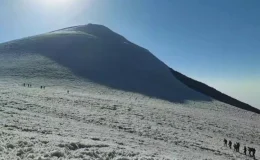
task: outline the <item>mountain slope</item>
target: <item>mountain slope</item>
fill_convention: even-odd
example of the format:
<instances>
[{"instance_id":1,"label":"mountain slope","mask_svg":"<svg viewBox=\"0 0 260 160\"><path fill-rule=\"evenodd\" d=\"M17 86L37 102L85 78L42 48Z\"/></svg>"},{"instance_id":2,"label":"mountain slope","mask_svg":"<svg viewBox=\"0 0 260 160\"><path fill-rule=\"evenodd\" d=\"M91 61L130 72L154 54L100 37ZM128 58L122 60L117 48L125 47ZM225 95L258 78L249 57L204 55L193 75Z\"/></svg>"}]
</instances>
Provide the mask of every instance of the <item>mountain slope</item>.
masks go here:
<instances>
[{"instance_id":1,"label":"mountain slope","mask_svg":"<svg viewBox=\"0 0 260 160\"><path fill-rule=\"evenodd\" d=\"M114 32L105 26L92 24L76 26L58 30L48 33L0 44L0 74L1 78L7 77L13 79L20 79L23 81L32 81L36 83L43 80L46 85L56 85L65 81L69 81L78 82L80 78L100 85L120 90L133 92L173 102L182 103L188 101L211 101L215 99L228 104L247 110L260 113L258 109L239 101L220 92L204 84L191 79L171 69L147 50L132 43L122 36Z\"/></svg>"},{"instance_id":2,"label":"mountain slope","mask_svg":"<svg viewBox=\"0 0 260 160\"><path fill-rule=\"evenodd\" d=\"M88 24L89 25L71 27L40 35L10 42L0 45L0 55L6 64L2 66L1 77L9 76L13 74L17 76L31 78L39 77L40 74L43 79L45 75L55 75L57 80L57 75L61 75L60 80L61 82L66 79L67 72L60 73L58 68L65 68L74 75L98 84L117 89L127 91L138 93L148 96L162 99L173 102L184 102L189 100L202 101L211 101L212 99L187 87L174 77L172 75L167 66L150 53L149 51L130 42L123 37L115 33L106 27L99 25ZM58 66L50 68L50 63ZM48 76L47 80L51 79L51 76ZM19 60L23 58L23 63ZM14 64L11 68L9 64ZM37 64L34 60L38 60Z\"/></svg>"},{"instance_id":3,"label":"mountain slope","mask_svg":"<svg viewBox=\"0 0 260 160\"><path fill-rule=\"evenodd\" d=\"M205 84L188 77L176 71L171 68L169 68L173 75L183 83L189 87L199 92L209 96L215 99L220 101L237 107L242 109L254 112L260 114L260 110L249 105L245 103L240 101L220 92L213 88Z\"/></svg>"}]
</instances>

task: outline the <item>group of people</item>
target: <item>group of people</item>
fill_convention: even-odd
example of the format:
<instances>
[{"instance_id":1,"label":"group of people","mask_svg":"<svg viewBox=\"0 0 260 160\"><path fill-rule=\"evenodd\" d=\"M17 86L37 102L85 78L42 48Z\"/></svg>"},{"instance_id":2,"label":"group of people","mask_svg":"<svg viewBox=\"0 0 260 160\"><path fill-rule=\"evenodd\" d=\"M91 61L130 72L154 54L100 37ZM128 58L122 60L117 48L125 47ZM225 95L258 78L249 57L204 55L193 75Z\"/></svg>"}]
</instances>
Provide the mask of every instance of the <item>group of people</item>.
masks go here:
<instances>
[{"instance_id":1,"label":"group of people","mask_svg":"<svg viewBox=\"0 0 260 160\"><path fill-rule=\"evenodd\" d=\"M247 151L248 151L248 155L255 158L255 154L256 150L255 148L249 147L244 146L244 147L243 151L244 149L244 154L247 155ZM240 145L241 144L237 142L233 144L233 149L237 152L239 152ZM232 142L230 139L228 143L227 139L224 139L224 146L228 147L226 146L228 145L231 150L232 148Z\"/></svg>"},{"instance_id":2,"label":"group of people","mask_svg":"<svg viewBox=\"0 0 260 160\"><path fill-rule=\"evenodd\" d=\"M31 88L33 86L30 84L23 83L24 88L25 87L28 86L28 88ZM40 86L40 89L45 89L46 86ZM71 91L67 90L67 94L69 94L69 92Z\"/></svg>"},{"instance_id":3,"label":"group of people","mask_svg":"<svg viewBox=\"0 0 260 160\"><path fill-rule=\"evenodd\" d=\"M33 86L31 84L27 84L23 83L23 86L26 87L26 85L29 89L30 88Z\"/></svg>"},{"instance_id":4,"label":"group of people","mask_svg":"<svg viewBox=\"0 0 260 160\"><path fill-rule=\"evenodd\" d=\"M26 87L31 88L33 86L30 84L23 83L23 86L25 87L28 86ZM45 89L45 86L40 86L41 89Z\"/></svg>"},{"instance_id":5,"label":"group of people","mask_svg":"<svg viewBox=\"0 0 260 160\"><path fill-rule=\"evenodd\" d=\"M41 89L45 89L45 86L40 86Z\"/></svg>"}]
</instances>

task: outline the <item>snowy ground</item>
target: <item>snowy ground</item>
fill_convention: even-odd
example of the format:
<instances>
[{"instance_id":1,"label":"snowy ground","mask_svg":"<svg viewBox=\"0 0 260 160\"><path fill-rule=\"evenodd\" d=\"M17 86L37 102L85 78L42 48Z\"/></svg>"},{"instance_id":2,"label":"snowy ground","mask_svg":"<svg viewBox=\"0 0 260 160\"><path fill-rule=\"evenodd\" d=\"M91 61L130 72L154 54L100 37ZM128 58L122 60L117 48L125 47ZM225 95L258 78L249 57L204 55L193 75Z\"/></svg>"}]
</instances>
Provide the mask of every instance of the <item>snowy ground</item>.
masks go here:
<instances>
[{"instance_id":1,"label":"snowy ground","mask_svg":"<svg viewBox=\"0 0 260 160\"><path fill-rule=\"evenodd\" d=\"M28 88L21 85L23 82L19 80L0 79L0 160L6 160L33 159L40 160L71 159L75 160L94 159L194 159L217 159L221 160L228 159L253 159L242 154L242 147L245 145L257 148L256 159L260 159L260 116L256 114L238 109L234 107L215 101L211 102L197 102L191 101L184 104L175 104L147 97L142 95L124 92L110 89L90 83L73 85L74 81L69 84L48 84L45 90L41 90L39 85L35 84L36 80L32 81L32 88ZM237 153L223 146L223 138L241 143L240 153ZM71 91L67 95L67 90Z\"/></svg>"}]
</instances>

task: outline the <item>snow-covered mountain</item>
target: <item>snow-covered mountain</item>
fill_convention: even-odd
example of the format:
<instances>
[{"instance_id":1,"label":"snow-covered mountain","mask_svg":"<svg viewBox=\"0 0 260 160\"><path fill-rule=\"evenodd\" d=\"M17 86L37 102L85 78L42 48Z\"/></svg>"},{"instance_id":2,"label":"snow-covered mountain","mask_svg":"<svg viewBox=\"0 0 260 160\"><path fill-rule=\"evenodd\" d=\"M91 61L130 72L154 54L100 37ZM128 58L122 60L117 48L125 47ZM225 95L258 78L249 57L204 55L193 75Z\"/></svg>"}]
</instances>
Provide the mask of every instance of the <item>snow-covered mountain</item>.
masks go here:
<instances>
[{"instance_id":1,"label":"snow-covered mountain","mask_svg":"<svg viewBox=\"0 0 260 160\"><path fill-rule=\"evenodd\" d=\"M17 77L24 77L31 78L40 77L49 79L60 78L60 81L68 79L66 76L67 72L61 72L61 70L52 68L46 58L69 70L72 74L98 84L121 90L139 93L148 96L162 99L174 102L183 102L188 100L207 101L212 99L189 88L183 84L173 76L166 65L155 57L149 51L130 42L126 39L103 26L99 25L87 24L89 25L77 26L59 30L49 33L13 41L0 45L1 67L0 77L14 75ZM61 75L60 77L56 76Z\"/></svg>"},{"instance_id":2,"label":"snow-covered mountain","mask_svg":"<svg viewBox=\"0 0 260 160\"><path fill-rule=\"evenodd\" d=\"M48 84L47 80L65 81L70 79L74 76L80 77L89 81L116 89L138 93L148 96L174 102L184 102L189 100L204 101L212 101L211 97L224 102L244 109L260 113L260 111L248 105L238 101L235 103L225 95L216 97L208 92L201 92L202 88L209 90L206 85L202 86L197 84L194 88L183 81L183 79L175 79L179 76L172 73L167 66L147 50L130 42L122 36L101 25L89 24L86 25L71 27L36 36L26 38L5 43L0 45L0 60L1 64L0 73L1 77L15 76L17 79L26 77L27 79L36 78L46 79L47 86Z\"/></svg>"},{"instance_id":3,"label":"snow-covered mountain","mask_svg":"<svg viewBox=\"0 0 260 160\"><path fill-rule=\"evenodd\" d=\"M134 44L104 26L90 24L88 25L71 27L40 35L0 44L0 159L9 160L19 159L24 160L54 160L61 159L86 160L103 159L124 160L139 159L143 160L162 159L216 159L220 160L239 159L248 159L250 156L236 152L222 145L224 138L241 144L241 148L245 146L252 147L259 151L260 147L260 116L256 110L201 83L191 79L171 69L145 49ZM256 160L260 157L260 153L256 151ZM45 90L40 88L40 86L46 86Z\"/></svg>"}]
</instances>

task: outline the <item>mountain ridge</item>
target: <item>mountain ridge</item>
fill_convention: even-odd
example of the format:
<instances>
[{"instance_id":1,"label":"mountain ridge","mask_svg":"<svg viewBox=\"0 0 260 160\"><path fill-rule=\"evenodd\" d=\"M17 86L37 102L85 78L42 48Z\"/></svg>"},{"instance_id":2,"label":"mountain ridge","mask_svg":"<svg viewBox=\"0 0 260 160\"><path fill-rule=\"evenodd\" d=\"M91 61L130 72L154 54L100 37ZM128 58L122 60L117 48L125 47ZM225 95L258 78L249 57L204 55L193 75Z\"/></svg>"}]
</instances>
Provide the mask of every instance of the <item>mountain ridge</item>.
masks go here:
<instances>
[{"instance_id":1,"label":"mountain ridge","mask_svg":"<svg viewBox=\"0 0 260 160\"><path fill-rule=\"evenodd\" d=\"M238 100L221 92L214 88L207 85L202 82L200 82L189 77L171 68L169 68L173 75L183 83L193 89L199 92L207 95L215 99L220 101L242 109L254 112L260 114L260 110L248 104Z\"/></svg>"}]
</instances>

